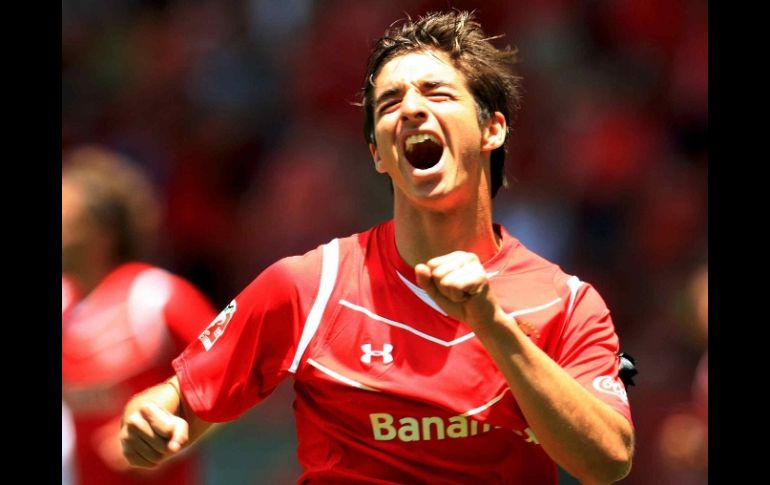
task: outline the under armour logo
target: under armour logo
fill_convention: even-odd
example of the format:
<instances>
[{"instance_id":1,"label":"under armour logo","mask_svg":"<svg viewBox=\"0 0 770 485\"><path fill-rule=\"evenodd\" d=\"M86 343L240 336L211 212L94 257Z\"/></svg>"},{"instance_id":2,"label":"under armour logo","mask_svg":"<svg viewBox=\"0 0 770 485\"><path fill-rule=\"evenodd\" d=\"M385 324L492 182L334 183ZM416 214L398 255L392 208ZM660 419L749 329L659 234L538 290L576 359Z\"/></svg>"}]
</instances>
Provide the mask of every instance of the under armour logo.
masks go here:
<instances>
[{"instance_id":1,"label":"under armour logo","mask_svg":"<svg viewBox=\"0 0 770 485\"><path fill-rule=\"evenodd\" d=\"M365 344L361 345L361 348L364 353L361 357L361 361L367 364L371 364L372 357L382 357L384 364L390 364L393 360L392 351L394 347L390 344L385 343L382 350L372 350L372 344Z\"/></svg>"}]
</instances>

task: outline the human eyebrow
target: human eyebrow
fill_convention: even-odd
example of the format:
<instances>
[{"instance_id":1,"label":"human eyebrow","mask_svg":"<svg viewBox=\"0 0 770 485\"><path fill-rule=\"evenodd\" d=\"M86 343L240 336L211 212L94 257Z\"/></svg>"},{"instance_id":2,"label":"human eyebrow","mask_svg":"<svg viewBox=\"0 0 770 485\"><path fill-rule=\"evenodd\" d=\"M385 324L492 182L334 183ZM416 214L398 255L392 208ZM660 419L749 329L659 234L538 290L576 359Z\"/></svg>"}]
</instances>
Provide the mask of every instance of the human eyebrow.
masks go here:
<instances>
[{"instance_id":1,"label":"human eyebrow","mask_svg":"<svg viewBox=\"0 0 770 485\"><path fill-rule=\"evenodd\" d=\"M444 81L438 80L432 80L428 81L424 81L420 83L421 90L428 91L433 90L446 87L446 88L455 89L455 87L452 83Z\"/></svg>"}]
</instances>

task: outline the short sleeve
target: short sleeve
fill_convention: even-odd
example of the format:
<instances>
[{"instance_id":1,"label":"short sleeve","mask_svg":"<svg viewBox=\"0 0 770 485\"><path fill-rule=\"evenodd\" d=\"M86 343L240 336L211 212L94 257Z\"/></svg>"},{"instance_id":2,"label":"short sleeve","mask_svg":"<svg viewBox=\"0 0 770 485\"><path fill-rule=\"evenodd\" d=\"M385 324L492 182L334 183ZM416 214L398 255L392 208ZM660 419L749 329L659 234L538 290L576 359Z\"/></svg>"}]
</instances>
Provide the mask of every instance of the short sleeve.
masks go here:
<instances>
[{"instance_id":1,"label":"short sleeve","mask_svg":"<svg viewBox=\"0 0 770 485\"><path fill-rule=\"evenodd\" d=\"M586 389L595 396L615 409L631 422L631 412L625 387L619 377L619 342L609 310L598 292L590 285L573 277L567 282L570 291L562 338L555 360L563 368Z\"/></svg>"},{"instance_id":2,"label":"short sleeve","mask_svg":"<svg viewBox=\"0 0 770 485\"><path fill-rule=\"evenodd\" d=\"M286 376L299 340L307 311L307 301L315 296L320 274L320 259L308 252L309 256L286 258L270 266L239 294L173 362L185 399L199 418L212 422L220 422L235 419L269 395Z\"/></svg>"}]
</instances>

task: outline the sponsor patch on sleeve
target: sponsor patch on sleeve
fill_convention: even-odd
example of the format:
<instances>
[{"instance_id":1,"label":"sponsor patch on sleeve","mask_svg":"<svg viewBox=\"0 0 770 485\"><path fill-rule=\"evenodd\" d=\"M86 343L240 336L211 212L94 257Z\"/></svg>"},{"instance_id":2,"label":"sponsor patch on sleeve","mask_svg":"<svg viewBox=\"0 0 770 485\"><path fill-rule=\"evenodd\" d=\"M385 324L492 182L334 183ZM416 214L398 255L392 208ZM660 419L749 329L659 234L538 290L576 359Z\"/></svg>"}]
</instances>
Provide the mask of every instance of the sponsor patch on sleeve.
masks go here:
<instances>
[{"instance_id":1,"label":"sponsor patch on sleeve","mask_svg":"<svg viewBox=\"0 0 770 485\"><path fill-rule=\"evenodd\" d=\"M232 300L215 318L209 325L200 335L198 338L202 343L206 351L210 350L214 344L224 332L232 317L236 310L236 301Z\"/></svg>"},{"instance_id":2,"label":"sponsor patch on sleeve","mask_svg":"<svg viewBox=\"0 0 770 485\"><path fill-rule=\"evenodd\" d=\"M593 381L593 387L598 391L607 394L613 395L617 397L626 404L628 404L627 394L625 388L622 383L618 382L618 380L609 375L596 377Z\"/></svg>"}]
</instances>

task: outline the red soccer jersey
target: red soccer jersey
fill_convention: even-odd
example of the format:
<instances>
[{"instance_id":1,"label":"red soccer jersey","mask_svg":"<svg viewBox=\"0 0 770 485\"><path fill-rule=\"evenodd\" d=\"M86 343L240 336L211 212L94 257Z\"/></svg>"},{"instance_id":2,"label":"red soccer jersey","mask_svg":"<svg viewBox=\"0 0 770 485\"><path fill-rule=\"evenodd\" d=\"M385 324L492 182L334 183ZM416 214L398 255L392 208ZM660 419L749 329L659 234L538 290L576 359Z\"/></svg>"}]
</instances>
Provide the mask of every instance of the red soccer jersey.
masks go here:
<instances>
[{"instance_id":1,"label":"red soccer jersey","mask_svg":"<svg viewBox=\"0 0 770 485\"><path fill-rule=\"evenodd\" d=\"M118 421L126 404L132 395L167 378L171 372L170 362L190 341L194 340L215 314L215 310L208 300L188 282L161 269L139 263L127 263L115 269L85 298L81 299L76 286L65 276L62 280L62 385L63 397L73 413L76 442L77 476L81 484L117 485L142 484L197 484L197 463L192 454L169 462L154 473L136 469L121 474L107 466L96 450L104 440L113 441L119 428ZM120 445L115 441L116 448L119 452Z\"/></svg>"},{"instance_id":2,"label":"red soccer jersey","mask_svg":"<svg viewBox=\"0 0 770 485\"><path fill-rule=\"evenodd\" d=\"M283 259L267 269L248 286L174 362L185 398L200 418L214 422L234 419L267 396L285 376L294 375L299 461L304 470L299 483L557 483L556 466L539 445L500 371L466 324L449 317L416 285L414 271L397 255L392 220L363 233L329 243L302 256ZM485 266L493 289L504 309L531 328L534 342L588 390L631 420L624 387L618 377L618 341L607 307L593 288L531 252L500 227L504 246Z\"/></svg>"}]
</instances>

